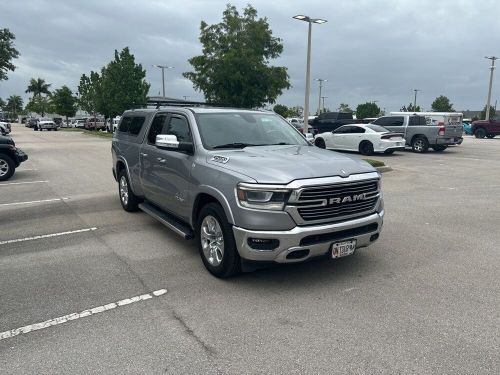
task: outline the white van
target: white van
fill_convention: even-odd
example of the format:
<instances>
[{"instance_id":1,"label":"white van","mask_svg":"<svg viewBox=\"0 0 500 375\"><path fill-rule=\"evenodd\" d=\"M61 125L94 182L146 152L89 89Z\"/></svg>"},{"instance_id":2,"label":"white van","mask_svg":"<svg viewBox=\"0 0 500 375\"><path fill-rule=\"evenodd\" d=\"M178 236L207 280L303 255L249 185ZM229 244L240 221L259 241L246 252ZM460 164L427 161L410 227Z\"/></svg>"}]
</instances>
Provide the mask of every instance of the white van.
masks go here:
<instances>
[{"instance_id":1,"label":"white van","mask_svg":"<svg viewBox=\"0 0 500 375\"><path fill-rule=\"evenodd\" d=\"M448 125L461 126L463 121L463 113L453 112L394 112L390 112L391 116L394 115L398 116L411 115L425 116L427 125L443 126Z\"/></svg>"}]
</instances>

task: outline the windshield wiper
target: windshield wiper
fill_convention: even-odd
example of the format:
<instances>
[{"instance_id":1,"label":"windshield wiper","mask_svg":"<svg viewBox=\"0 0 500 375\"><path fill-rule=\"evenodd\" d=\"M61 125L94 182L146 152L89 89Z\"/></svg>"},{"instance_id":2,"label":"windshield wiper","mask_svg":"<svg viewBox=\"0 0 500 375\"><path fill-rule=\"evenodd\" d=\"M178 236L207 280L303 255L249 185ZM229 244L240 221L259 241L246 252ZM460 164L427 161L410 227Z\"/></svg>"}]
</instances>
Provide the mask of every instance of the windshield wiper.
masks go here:
<instances>
[{"instance_id":1,"label":"windshield wiper","mask_svg":"<svg viewBox=\"0 0 500 375\"><path fill-rule=\"evenodd\" d=\"M238 143L231 143L220 145L218 145L211 148L216 149L234 148L241 149L246 147L249 146L255 146L257 145L246 143L242 143L236 142Z\"/></svg>"},{"instance_id":2,"label":"windshield wiper","mask_svg":"<svg viewBox=\"0 0 500 375\"><path fill-rule=\"evenodd\" d=\"M265 146L280 145L294 145L296 144L292 144L284 142L278 142L280 143L267 144L263 144L259 146Z\"/></svg>"}]
</instances>

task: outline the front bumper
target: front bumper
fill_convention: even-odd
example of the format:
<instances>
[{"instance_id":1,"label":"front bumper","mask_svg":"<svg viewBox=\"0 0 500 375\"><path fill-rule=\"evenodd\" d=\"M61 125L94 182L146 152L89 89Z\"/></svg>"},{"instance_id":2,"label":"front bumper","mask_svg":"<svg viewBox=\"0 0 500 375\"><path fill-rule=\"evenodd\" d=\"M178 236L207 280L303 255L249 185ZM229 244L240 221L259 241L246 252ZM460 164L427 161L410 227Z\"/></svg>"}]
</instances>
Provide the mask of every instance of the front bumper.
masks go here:
<instances>
[{"instance_id":1,"label":"front bumper","mask_svg":"<svg viewBox=\"0 0 500 375\"><path fill-rule=\"evenodd\" d=\"M16 167L20 165L19 164L27 160L28 160L28 155L18 148L17 150L16 148L15 155Z\"/></svg>"},{"instance_id":2,"label":"front bumper","mask_svg":"<svg viewBox=\"0 0 500 375\"><path fill-rule=\"evenodd\" d=\"M233 230L238 250L241 257L246 260L285 263L301 262L313 257L324 255L329 251L331 243L349 239L356 239L356 248L366 247L375 241L382 230L384 211L372 213L368 216L338 223L299 227L299 226L287 231L254 231L234 226ZM273 239L279 241L279 245L273 250L257 250L249 245L249 239ZM304 255L297 257L291 253Z\"/></svg>"}]
</instances>

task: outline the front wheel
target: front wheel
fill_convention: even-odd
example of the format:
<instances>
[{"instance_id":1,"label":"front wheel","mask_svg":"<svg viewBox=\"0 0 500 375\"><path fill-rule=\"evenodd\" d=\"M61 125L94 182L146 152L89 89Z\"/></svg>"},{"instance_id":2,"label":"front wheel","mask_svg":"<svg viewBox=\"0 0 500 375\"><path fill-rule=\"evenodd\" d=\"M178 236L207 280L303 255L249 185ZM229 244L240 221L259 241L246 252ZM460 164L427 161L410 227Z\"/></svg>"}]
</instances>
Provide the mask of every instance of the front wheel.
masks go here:
<instances>
[{"instance_id":1,"label":"front wheel","mask_svg":"<svg viewBox=\"0 0 500 375\"><path fill-rule=\"evenodd\" d=\"M8 156L3 154L0 154L0 181L5 181L9 179L14 174L15 168L15 164L13 160Z\"/></svg>"},{"instance_id":2,"label":"front wheel","mask_svg":"<svg viewBox=\"0 0 500 375\"><path fill-rule=\"evenodd\" d=\"M481 128L478 128L475 132L475 134L474 134L476 138L483 138L487 135L485 129Z\"/></svg>"},{"instance_id":3,"label":"front wheel","mask_svg":"<svg viewBox=\"0 0 500 375\"><path fill-rule=\"evenodd\" d=\"M139 198L132 192L127 174L125 170L121 170L118 175L118 179L119 195L121 204L124 210L128 212L134 212L138 210Z\"/></svg>"},{"instance_id":4,"label":"front wheel","mask_svg":"<svg viewBox=\"0 0 500 375\"><path fill-rule=\"evenodd\" d=\"M412 145L412 150L417 153L424 153L428 151L429 145L428 140L424 137L417 137L413 140Z\"/></svg>"},{"instance_id":5,"label":"front wheel","mask_svg":"<svg viewBox=\"0 0 500 375\"><path fill-rule=\"evenodd\" d=\"M321 138L317 138L315 141L315 146L320 147L318 148L326 149L326 145L324 140Z\"/></svg>"},{"instance_id":6,"label":"front wheel","mask_svg":"<svg viewBox=\"0 0 500 375\"><path fill-rule=\"evenodd\" d=\"M197 238L200 255L206 268L210 273L219 278L227 278L235 275L241 272L241 260L236 245L233 233L232 228L227 219L223 208L217 203L209 203L202 208L199 216L197 228L198 234Z\"/></svg>"}]
</instances>

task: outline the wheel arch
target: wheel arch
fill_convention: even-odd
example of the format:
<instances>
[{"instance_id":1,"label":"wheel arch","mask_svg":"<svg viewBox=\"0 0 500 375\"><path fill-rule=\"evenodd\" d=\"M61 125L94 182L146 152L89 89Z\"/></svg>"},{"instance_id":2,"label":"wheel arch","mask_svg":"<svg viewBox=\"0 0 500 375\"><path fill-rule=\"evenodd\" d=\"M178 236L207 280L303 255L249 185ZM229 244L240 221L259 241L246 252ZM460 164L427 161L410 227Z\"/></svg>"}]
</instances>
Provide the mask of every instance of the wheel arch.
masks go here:
<instances>
[{"instance_id":1,"label":"wheel arch","mask_svg":"<svg viewBox=\"0 0 500 375\"><path fill-rule=\"evenodd\" d=\"M224 195L219 191L212 187L204 186L198 193L193 201L193 205L191 219L191 224L194 229L197 223L199 214L202 208L207 204L212 202L217 203L222 207L226 215L227 219L230 224L234 224L234 217L231 209L229 203Z\"/></svg>"},{"instance_id":2,"label":"wheel arch","mask_svg":"<svg viewBox=\"0 0 500 375\"><path fill-rule=\"evenodd\" d=\"M428 143L430 143L428 137L424 134L418 133L420 134L417 134L413 135L410 141L410 145L412 145L415 139L420 138L424 138L426 139Z\"/></svg>"}]
</instances>

